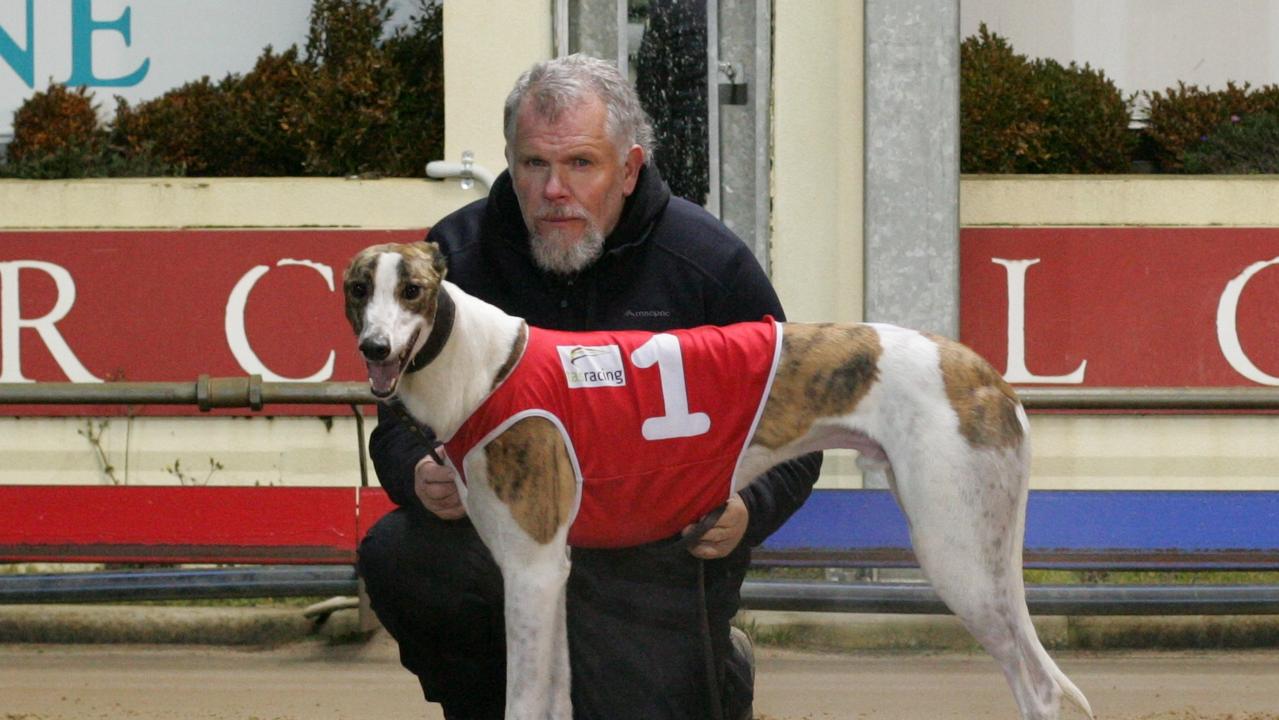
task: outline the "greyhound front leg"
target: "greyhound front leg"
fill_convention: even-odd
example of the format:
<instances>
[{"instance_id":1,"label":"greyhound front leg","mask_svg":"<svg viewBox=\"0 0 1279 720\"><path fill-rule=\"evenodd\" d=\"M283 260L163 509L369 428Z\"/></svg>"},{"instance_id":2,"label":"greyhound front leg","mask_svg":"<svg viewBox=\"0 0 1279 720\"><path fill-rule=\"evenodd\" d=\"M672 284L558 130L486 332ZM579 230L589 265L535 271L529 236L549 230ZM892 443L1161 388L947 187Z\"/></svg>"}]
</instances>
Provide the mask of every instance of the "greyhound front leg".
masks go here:
<instances>
[{"instance_id":1,"label":"greyhound front leg","mask_svg":"<svg viewBox=\"0 0 1279 720\"><path fill-rule=\"evenodd\" d=\"M562 544L556 560L552 552L542 553L533 561L504 569L507 658L506 720L570 720L572 714L570 694L570 678L565 610L565 591L569 567Z\"/></svg>"}]
</instances>

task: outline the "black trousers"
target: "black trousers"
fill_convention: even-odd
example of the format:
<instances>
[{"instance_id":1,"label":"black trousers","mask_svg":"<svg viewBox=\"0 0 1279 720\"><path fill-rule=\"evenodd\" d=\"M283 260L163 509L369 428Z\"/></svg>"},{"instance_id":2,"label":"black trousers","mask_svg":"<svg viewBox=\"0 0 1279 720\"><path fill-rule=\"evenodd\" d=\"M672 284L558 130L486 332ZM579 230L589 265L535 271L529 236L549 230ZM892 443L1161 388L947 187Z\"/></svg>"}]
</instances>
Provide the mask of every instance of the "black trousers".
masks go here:
<instances>
[{"instance_id":1,"label":"black trousers","mask_svg":"<svg viewBox=\"0 0 1279 720\"><path fill-rule=\"evenodd\" d=\"M698 566L701 562L670 542L622 550L573 550L567 607L575 720L705 720L710 717L705 640L699 609ZM443 521L423 511L401 508L385 516L371 529L359 549L359 568L377 616L399 644L402 664L418 677L427 700L441 703L449 720L501 718L504 706L505 664L502 579L495 563L468 520ZM728 625L739 604L739 590L750 555L743 548L728 558L705 563L705 593L714 664L726 719L737 719L749 710L753 697L748 662L732 650Z\"/></svg>"}]
</instances>

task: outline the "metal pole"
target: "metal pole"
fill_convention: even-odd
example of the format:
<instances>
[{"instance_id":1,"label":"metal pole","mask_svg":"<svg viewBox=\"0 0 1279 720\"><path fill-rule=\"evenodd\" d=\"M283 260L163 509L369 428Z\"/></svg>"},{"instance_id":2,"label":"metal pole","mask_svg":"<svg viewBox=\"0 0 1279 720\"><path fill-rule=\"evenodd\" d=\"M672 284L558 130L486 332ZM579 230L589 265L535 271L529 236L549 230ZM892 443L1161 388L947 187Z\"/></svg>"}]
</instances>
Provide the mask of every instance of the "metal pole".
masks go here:
<instances>
[{"instance_id":1,"label":"metal pole","mask_svg":"<svg viewBox=\"0 0 1279 720\"><path fill-rule=\"evenodd\" d=\"M212 378L202 374L195 382L33 383L0 383L0 405L12 404L133 405L155 404L164 405L195 405L205 411L215 408L249 408L258 410L267 404L328 404L359 405L377 402L365 382L263 382L260 376Z\"/></svg>"},{"instance_id":2,"label":"metal pole","mask_svg":"<svg viewBox=\"0 0 1279 720\"><path fill-rule=\"evenodd\" d=\"M0 404L44 405L48 404L123 405L163 404L168 405L195 405L204 410L215 408L260 408L268 404L326 404L367 405L377 402L365 382L263 382L259 376L212 378L203 374L196 382L32 383L0 383ZM1025 408L1035 410L1218 411L1279 409L1279 387L1161 388L1098 387L1090 388L1062 388L1030 387L1017 390Z\"/></svg>"},{"instance_id":3,"label":"metal pole","mask_svg":"<svg viewBox=\"0 0 1279 720\"><path fill-rule=\"evenodd\" d=\"M617 67L623 78L629 78L628 5L628 0L617 0L616 7L616 19Z\"/></svg>"},{"instance_id":4,"label":"metal pole","mask_svg":"<svg viewBox=\"0 0 1279 720\"><path fill-rule=\"evenodd\" d=\"M1279 409L1279 387L1168 388L1131 388L1109 387L1085 388L1037 388L1019 388L1018 393L1024 406L1029 409L1074 410L1210 410L1214 411Z\"/></svg>"},{"instance_id":5,"label":"metal pole","mask_svg":"<svg viewBox=\"0 0 1279 720\"><path fill-rule=\"evenodd\" d=\"M704 208L717 218L722 218L721 200L720 121L720 113L718 89L719 83L719 0L707 0L707 87L708 191Z\"/></svg>"}]
</instances>

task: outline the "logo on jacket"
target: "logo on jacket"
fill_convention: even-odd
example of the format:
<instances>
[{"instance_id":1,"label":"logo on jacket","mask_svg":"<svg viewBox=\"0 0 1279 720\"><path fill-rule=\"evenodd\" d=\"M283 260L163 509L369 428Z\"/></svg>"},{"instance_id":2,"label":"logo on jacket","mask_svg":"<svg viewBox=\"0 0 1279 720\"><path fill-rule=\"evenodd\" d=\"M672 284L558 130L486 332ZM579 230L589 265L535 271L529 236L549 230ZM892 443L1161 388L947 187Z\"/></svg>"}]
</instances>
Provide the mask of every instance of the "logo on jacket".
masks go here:
<instances>
[{"instance_id":1,"label":"logo on jacket","mask_svg":"<svg viewBox=\"0 0 1279 720\"><path fill-rule=\"evenodd\" d=\"M614 344L604 346L556 346L565 374L569 388L617 387L626 385L624 368L619 347Z\"/></svg>"}]
</instances>

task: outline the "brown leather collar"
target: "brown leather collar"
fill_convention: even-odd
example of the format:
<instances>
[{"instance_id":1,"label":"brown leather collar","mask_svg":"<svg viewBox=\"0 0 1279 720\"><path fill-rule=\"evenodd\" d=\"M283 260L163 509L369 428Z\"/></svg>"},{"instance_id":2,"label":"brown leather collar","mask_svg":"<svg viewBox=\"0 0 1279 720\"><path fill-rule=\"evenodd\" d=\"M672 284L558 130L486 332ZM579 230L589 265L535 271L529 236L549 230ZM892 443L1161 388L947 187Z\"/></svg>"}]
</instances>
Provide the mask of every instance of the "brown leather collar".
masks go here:
<instances>
[{"instance_id":1,"label":"brown leather collar","mask_svg":"<svg viewBox=\"0 0 1279 720\"><path fill-rule=\"evenodd\" d=\"M455 316L455 305L442 284L437 293L437 307L432 331L426 342L407 367L405 372L415 372L420 370L437 358L449 338L453 327Z\"/></svg>"}]
</instances>

